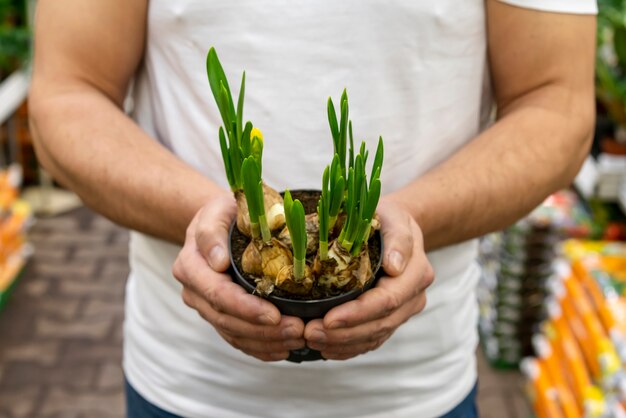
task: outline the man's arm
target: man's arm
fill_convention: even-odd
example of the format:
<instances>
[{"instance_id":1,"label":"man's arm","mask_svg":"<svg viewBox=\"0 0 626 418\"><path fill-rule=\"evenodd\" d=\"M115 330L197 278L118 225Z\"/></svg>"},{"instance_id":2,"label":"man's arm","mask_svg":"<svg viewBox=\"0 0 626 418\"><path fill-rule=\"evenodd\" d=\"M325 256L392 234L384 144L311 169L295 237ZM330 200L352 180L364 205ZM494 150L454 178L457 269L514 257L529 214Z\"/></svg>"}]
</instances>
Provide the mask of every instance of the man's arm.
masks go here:
<instances>
[{"instance_id":1,"label":"man's arm","mask_svg":"<svg viewBox=\"0 0 626 418\"><path fill-rule=\"evenodd\" d=\"M489 60L498 113L496 123L450 158L405 188L388 197L407 207L422 228L426 248L430 250L478 236L507 226L534 208L551 193L570 184L588 152L592 137L594 117L594 77L595 17L542 12L524 9L489 0L487 4L487 19Z\"/></svg>"},{"instance_id":2,"label":"man's arm","mask_svg":"<svg viewBox=\"0 0 626 418\"><path fill-rule=\"evenodd\" d=\"M248 294L224 272L229 266L227 247L228 228L237 208L231 194L219 188L146 135L121 109L128 85L142 57L145 39L147 0L39 0L37 10L34 75L30 99L31 120L38 156L43 165L60 181L78 193L88 205L120 224L169 240L185 244L173 268L175 276L183 286L182 299L212 325L232 346L263 360L277 360L286 358L290 349L303 347L303 323L299 318L281 317L276 307L256 296Z\"/></svg>"},{"instance_id":3,"label":"man's arm","mask_svg":"<svg viewBox=\"0 0 626 418\"><path fill-rule=\"evenodd\" d=\"M129 83L142 59L145 39L147 0L125 1L40 0L37 10L33 83L29 100L32 128L36 150L41 163L56 179L76 192L91 207L122 225L179 243L183 242L186 228L197 211L206 201L225 192L146 135L121 109Z\"/></svg>"},{"instance_id":4,"label":"man's arm","mask_svg":"<svg viewBox=\"0 0 626 418\"><path fill-rule=\"evenodd\" d=\"M331 310L322 320L309 321L304 334L309 347L320 350L326 358L347 359L377 348L387 340L401 324L424 308L426 301L425 290L434 278L423 252L478 236L510 224L536 206L550 193L570 183L588 151L594 119L593 72L595 37L595 17L545 13L518 8L487 0L489 56L498 109L498 120L494 125L460 150L449 159L406 187L382 199L379 209L385 242L384 267L389 277L383 277L375 287L358 298Z\"/></svg>"}]
</instances>

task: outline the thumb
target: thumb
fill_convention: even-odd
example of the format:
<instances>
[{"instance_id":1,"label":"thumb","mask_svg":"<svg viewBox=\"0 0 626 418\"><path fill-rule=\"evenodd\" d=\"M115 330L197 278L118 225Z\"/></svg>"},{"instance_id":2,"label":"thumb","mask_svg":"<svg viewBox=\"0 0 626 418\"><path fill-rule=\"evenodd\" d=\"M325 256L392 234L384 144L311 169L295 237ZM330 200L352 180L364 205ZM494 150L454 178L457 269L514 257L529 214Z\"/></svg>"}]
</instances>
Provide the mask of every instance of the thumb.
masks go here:
<instances>
[{"instance_id":1,"label":"thumb","mask_svg":"<svg viewBox=\"0 0 626 418\"><path fill-rule=\"evenodd\" d=\"M200 253L207 261L209 265L214 271L223 272L227 270L230 264L230 259L228 250L229 230L235 216L237 208L233 197L229 195L222 195L211 200L198 212L195 227L194 235L197 248Z\"/></svg>"},{"instance_id":2,"label":"thumb","mask_svg":"<svg viewBox=\"0 0 626 418\"><path fill-rule=\"evenodd\" d=\"M386 273L392 276L398 276L403 272L412 256L414 243L413 228L411 224L411 219L408 214L395 204L381 201L377 211L381 222L381 231L384 245L383 264Z\"/></svg>"}]
</instances>

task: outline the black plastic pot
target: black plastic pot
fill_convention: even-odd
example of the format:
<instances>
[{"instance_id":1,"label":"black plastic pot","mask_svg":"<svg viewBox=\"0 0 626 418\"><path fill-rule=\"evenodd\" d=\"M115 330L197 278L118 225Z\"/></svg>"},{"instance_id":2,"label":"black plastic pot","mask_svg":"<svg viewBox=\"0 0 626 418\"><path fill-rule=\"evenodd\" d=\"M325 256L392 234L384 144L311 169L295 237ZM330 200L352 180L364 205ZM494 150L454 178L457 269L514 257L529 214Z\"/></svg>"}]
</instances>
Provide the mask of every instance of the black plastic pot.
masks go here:
<instances>
[{"instance_id":1,"label":"black plastic pot","mask_svg":"<svg viewBox=\"0 0 626 418\"><path fill-rule=\"evenodd\" d=\"M291 299L270 294L266 299L275 305L282 314L301 318L305 323L313 319L321 318L334 307L354 299L375 285L377 281L383 274L383 269L381 268L383 251L383 242L379 231L376 231L369 242L369 246L377 246L379 256L377 261L372 259L373 278L361 289L355 289L336 296L312 300L305 300ZM254 293L256 286L252 281L247 279L238 266L239 262L233 254L233 240L241 239L242 235L238 230L234 221L230 229L229 249L231 261L231 275L234 281L239 284L250 293ZM320 352L307 348L292 350L287 360L293 362L311 361L323 359ZM319 191L302 190L290 191L294 199L301 199L307 214L315 211L315 206L301 198L315 192L319 197Z\"/></svg>"}]
</instances>

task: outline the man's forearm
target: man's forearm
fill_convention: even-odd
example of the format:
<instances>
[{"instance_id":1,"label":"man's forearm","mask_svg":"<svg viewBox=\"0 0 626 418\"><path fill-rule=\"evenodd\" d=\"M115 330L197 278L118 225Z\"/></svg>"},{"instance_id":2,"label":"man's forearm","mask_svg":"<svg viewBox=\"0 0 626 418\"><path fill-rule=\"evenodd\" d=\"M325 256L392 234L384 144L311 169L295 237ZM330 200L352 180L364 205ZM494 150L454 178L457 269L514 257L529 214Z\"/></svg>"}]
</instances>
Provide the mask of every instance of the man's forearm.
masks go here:
<instances>
[{"instance_id":1,"label":"man's forearm","mask_svg":"<svg viewBox=\"0 0 626 418\"><path fill-rule=\"evenodd\" d=\"M426 249L431 250L479 236L511 224L537 206L546 196L570 183L588 152L593 124L593 101L592 96L573 98L556 88L546 88L546 91L536 91L504 110L503 115L495 124L461 149L454 156L402 189L388 196L406 205L423 230Z\"/></svg>"},{"instance_id":2,"label":"man's forearm","mask_svg":"<svg viewBox=\"0 0 626 418\"><path fill-rule=\"evenodd\" d=\"M196 211L211 197L225 192L201 174L180 160L146 134L111 101L101 93L88 87L79 88L49 96L35 87L31 95L31 124L38 156L43 166L60 182L75 191L87 205L122 225L174 242L183 242L185 230Z\"/></svg>"}]
</instances>

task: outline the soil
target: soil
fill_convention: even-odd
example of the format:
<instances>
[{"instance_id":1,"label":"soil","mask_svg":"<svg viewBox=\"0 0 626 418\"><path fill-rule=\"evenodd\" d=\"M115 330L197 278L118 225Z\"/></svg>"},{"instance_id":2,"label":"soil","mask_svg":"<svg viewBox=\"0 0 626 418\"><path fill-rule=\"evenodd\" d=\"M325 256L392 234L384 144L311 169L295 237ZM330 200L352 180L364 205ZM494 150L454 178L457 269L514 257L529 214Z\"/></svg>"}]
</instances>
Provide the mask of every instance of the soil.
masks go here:
<instances>
[{"instance_id":1,"label":"soil","mask_svg":"<svg viewBox=\"0 0 626 418\"><path fill-rule=\"evenodd\" d=\"M233 228L231 238L231 250L238 270L248 282L255 286L255 277L243 273L241 262L242 255L251 240L241 233L237 228ZM297 191L290 191L294 200L299 199L303 205L306 214L312 213L316 211L318 200L321 192L307 190ZM338 295L336 294L330 294L324 289L314 286L311 294L305 296L293 295L276 288L272 291L272 296L295 300L316 300ZM375 275L380 265L381 255L381 240L380 235L377 231L368 242L368 249L373 271ZM312 265L313 259L307 258L307 265ZM277 230L274 235L278 235L281 231Z\"/></svg>"}]
</instances>

